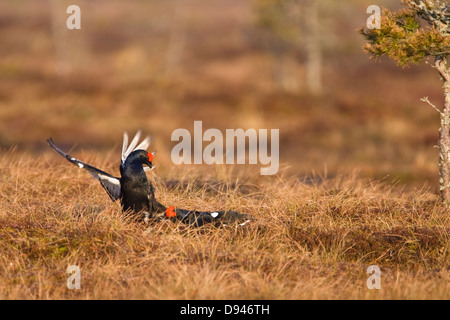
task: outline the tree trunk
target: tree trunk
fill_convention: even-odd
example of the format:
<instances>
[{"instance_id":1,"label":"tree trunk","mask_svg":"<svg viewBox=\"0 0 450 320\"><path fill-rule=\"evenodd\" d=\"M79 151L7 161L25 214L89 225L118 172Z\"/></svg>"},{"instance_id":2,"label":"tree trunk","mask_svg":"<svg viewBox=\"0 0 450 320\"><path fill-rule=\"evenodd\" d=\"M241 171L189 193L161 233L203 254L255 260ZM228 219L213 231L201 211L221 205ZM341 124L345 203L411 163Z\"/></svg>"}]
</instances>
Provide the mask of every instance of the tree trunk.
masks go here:
<instances>
[{"instance_id":1,"label":"tree trunk","mask_svg":"<svg viewBox=\"0 0 450 320\"><path fill-rule=\"evenodd\" d=\"M438 57L435 61L435 67L439 72L444 82L444 98L445 96L444 108L440 115L441 126L439 132L439 153L440 191L443 203L447 206L450 206L450 69L448 68L446 59L442 57Z\"/></svg>"}]
</instances>

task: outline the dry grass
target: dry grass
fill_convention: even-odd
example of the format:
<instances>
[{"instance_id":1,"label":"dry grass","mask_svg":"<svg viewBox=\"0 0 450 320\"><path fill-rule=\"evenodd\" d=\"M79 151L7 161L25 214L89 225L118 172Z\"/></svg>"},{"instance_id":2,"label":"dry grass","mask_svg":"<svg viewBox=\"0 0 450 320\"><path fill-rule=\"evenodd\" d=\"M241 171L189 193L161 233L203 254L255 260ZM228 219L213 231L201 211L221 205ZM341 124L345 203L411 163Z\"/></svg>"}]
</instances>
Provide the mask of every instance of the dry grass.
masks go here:
<instances>
[{"instance_id":1,"label":"dry grass","mask_svg":"<svg viewBox=\"0 0 450 320\"><path fill-rule=\"evenodd\" d=\"M354 31L366 21L366 5L353 0L324 9L324 78L324 94L318 98L306 93L303 82L304 59L295 54L299 85L298 92L283 92L273 82L274 60L258 37L251 1L190 0L182 1L103 1L101 5L79 0L83 13L81 33L65 30L67 0L45 1L4 2L0 4L0 178L0 298L7 299L133 299L272 299L450 299L449 238L450 212L438 203L437 144L439 116L419 100L426 95L436 104L442 102L441 84L435 71L424 65L401 70L389 63L373 63L362 50L362 38ZM190 229L174 223L163 223L150 229L127 220L94 179L49 150L44 140L50 137L76 157L117 175L117 163L122 131L133 134L138 128L153 136L152 149L157 149L157 169L149 175L155 184L159 201L167 205L208 210L229 209L250 213L259 219L247 228ZM194 120L203 120L204 129L280 129L280 177L260 177L257 169L240 166L171 166L172 132L180 127L192 130ZM373 263L382 267L381 290L368 290L366 268ZM67 290L67 266L78 265L81 269L81 290ZM171 40L179 27L182 31L179 61L170 67ZM181 18L174 11L176 3L184 6ZM398 0L383 0L389 7L400 4ZM61 67L65 62L71 68L65 75ZM323 176L306 177L313 172L324 172Z\"/></svg>"},{"instance_id":2,"label":"dry grass","mask_svg":"<svg viewBox=\"0 0 450 320\"><path fill-rule=\"evenodd\" d=\"M378 183L371 183L350 175L339 177L316 184L307 184L284 178L274 183L248 179L238 184L226 179L218 180L216 184L203 184L186 177L175 187L159 176L151 176L157 187L157 196L163 203L186 207L212 208L223 207L252 214L259 220L245 228L208 228L194 229L170 222L148 228L130 221L122 215L118 204L112 204L97 182L86 173L72 166L53 154L45 154L38 161L33 156L12 151L0 155L0 173L4 181L0 187L0 298L7 299L264 299L449 299L450 283L449 243L450 233L450 217L448 209L442 208L436 196L424 190L409 193ZM366 268L372 264L380 266L382 271L381 290L368 290ZM78 265L81 269L81 290L69 290L66 286L68 265ZM105 158L83 154L93 164L103 163L103 168L114 171L107 163L114 163L110 155Z\"/></svg>"}]
</instances>

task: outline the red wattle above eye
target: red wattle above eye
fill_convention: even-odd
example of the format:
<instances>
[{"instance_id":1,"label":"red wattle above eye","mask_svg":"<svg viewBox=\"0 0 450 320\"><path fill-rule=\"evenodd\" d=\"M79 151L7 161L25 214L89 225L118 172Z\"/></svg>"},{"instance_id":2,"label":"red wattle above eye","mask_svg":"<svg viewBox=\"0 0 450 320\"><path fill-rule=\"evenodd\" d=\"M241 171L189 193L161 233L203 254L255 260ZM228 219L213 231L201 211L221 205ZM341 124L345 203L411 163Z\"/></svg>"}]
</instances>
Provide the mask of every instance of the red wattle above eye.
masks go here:
<instances>
[{"instance_id":1,"label":"red wattle above eye","mask_svg":"<svg viewBox=\"0 0 450 320\"><path fill-rule=\"evenodd\" d=\"M150 162L154 161L153 160L153 154L149 152L148 154L147 152L147 155L149 159Z\"/></svg>"}]
</instances>

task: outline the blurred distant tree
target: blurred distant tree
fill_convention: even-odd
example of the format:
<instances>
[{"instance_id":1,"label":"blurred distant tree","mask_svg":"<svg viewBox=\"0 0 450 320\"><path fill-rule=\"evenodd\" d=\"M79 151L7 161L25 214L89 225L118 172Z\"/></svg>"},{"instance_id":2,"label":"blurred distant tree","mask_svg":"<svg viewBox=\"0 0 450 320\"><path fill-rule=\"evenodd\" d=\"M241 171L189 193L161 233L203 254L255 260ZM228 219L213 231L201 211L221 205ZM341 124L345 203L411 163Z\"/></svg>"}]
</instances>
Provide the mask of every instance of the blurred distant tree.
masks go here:
<instances>
[{"instance_id":1,"label":"blurred distant tree","mask_svg":"<svg viewBox=\"0 0 450 320\"><path fill-rule=\"evenodd\" d=\"M440 189L442 200L446 205L450 207L450 69L447 58L450 54L450 7L448 1L430 0L402 0L404 8L396 12L392 12L386 9L382 13L380 29L370 29L366 27L359 30L367 41L365 50L375 57L387 56L393 59L401 66L405 66L411 63L419 63L428 57L434 59L433 67L438 71L443 82L443 86L445 99L442 107L437 107L426 98L421 99L429 104L440 113L439 155Z\"/></svg>"},{"instance_id":2,"label":"blurred distant tree","mask_svg":"<svg viewBox=\"0 0 450 320\"><path fill-rule=\"evenodd\" d=\"M322 63L322 59L319 18L319 0L254 0L258 26L264 31L264 35L267 45L275 60L274 77L276 83L285 90L294 91L298 89L296 77L293 74L294 67L293 58L298 53L306 55L306 75L305 79L308 90L314 94L319 94L322 89L321 71Z\"/></svg>"},{"instance_id":3,"label":"blurred distant tree","mask_svg":"<svg viewBox=\"0 0 450 320\"><path fill-rule=\"evenodd\" d=\"M85 32L81 32L77 29L68 29L67 20L71 18L72 13L67 11L72 4L72 1L68 0L48 0L50 11L51 9L52 37L55 55L56 71L59 77L63 78L68 77L77 72L91 70L91 67L89 61L89 52L85 37L84 36Z\"/></svg>"},{"instance_id":4,"label":"blurred distant tree","mask_svg":"<svg viewBox=\"0 0 450 320\"><path fill-rule=\"evenodd\" d=\"M175 71L180 69L182 65L183 52L186 40L186 36L184 31L186 22L185 16L188 15L190 6L188 6L186 0L173 0L169 2L173 7L173 11L171 19L170 28L169 39L166 56L165 73L167 77L173 76Z\"/></svg>"},{"instance_id":5,"label":"blurred distant tree","mask_svg":"<svg viewBox=\"0 0 450 320\"><path fill-rule=\"evenodd\" d=\"M304 11L306 23L305 22L306 40L306 44L305 44L307 56L306 71L306 82L311 93L318 94L322 92L322 81L321 77L322 69L322 59L320 23L319 8L320 10L319 0L304 0L306 6Z\"/></svg>"},{"instance_id":6,"label":"blurred distant tree","mask_svg":"<svg viewBox=\"0 0 450 320\"><path fill-rule=\"evenodd\" d=\"M71 62L69 57L70 53L70 50L68 42L68 37L66 37L66 28L64 24L66 16L66 11L63 3L56 0L52 0L49 2L52 10L52 31L53 43L55 50L57 66L56 70L59 77L64 77L70 74L72 70Z\"/></svg>"}]
</instances>

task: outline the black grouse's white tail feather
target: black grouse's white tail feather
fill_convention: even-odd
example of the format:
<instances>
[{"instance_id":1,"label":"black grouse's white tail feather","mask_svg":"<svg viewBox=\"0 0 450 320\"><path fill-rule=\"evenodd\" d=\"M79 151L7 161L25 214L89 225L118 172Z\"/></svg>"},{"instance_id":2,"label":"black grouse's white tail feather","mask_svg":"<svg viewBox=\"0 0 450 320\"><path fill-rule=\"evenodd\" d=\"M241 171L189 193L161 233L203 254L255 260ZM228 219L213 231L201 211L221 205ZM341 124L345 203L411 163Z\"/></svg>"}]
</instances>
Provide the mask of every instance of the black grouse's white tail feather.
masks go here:
<instances>
[{"instance_id":1,"label":"black grouse's white tail feather","mask_svg":"<svg viewBox=\"0 0 450 320\"><path fill-rule=\"evenodd\" d=\"M127 151L128 141L128 136L127 132L124 132L123 143L122 148L121 159L121 163L124 163L126 159L126 157L125 155Z\"/></svg>"},{"instance_id":2,"label":"black grouse's white tail feather","mask_svg":"<svg viewBox=\"0 0 450 320\"><path fill-rule=\"evenodd\" d=\"M131 142L129 146L128 143L128 139L129 141L128 133L124 132L123 144L122 146L121 165L123 166L125 162L125 161L131 152L135 151L140 149L145 150L150 146L151 140L151 136L147 136L138 146L138 141L140 140L141 134L141 130L138 130ZM152 168L146 167L145 166L144 171L148 171L151 170L156 166L152 166Z\"/></svg>"},{"instance_id":3,"label":"black grouse's white tail feather","mask_svg":"<svg viewBox=\"0 0 450 320\"><path fill-rule=\"evenodd\" d=\"M129 154L135 150L135 148L137 145L141 135L141 130L138 130L131 142L129 146L127 148L125 152L126 153L122 155L122 160L125 161Z\"/></svg>"},{"instance_id":4,"label":"black grouse's white tail feather","mask_svg":"<svg viewBox=\"0 0 450 320\"><path fill-rule=\"evenodd\" d=\"M151 136L147 136L135 149L135 150L139 150L139 149L143 150L147 150L150 145L151 141Z\"/></svg>"}]
</instances>

